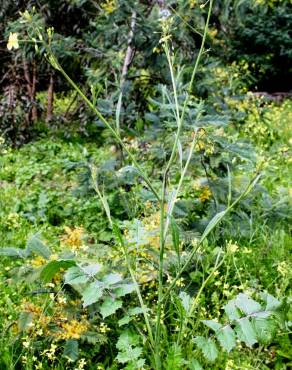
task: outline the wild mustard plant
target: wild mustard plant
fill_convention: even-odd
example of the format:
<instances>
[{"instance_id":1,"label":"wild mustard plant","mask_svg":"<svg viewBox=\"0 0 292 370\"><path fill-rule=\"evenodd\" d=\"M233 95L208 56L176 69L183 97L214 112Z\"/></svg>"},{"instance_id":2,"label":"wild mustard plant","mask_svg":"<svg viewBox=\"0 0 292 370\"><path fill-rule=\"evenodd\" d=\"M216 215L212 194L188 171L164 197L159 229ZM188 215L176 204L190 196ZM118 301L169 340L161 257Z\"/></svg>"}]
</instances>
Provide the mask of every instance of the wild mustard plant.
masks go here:
<instances>
[{"instance_id":1,"label":"wild mustard plant","mask_svg":"<svg viewBox=\"0 0 292 370\"><path fill-rule=\"evenodd\" d=\"M66 270L65 283L79 289L78 284L86 284L85 290L80 292L84 309L102 300L100 314L104 319L120 310L123 305L122 297L135 291L140 305L127 315L119 322L120 326L131 321L131 316L138 314L143 316L146 330L139 330L140 337L129 331L123 331L116 345L118 352L117 361L122 364L127 363L131 366L138 362L141 369L145 363L140 345L142 338L149 353L151 366L158 370L163 369L163 363L169 344L163 344L169 334L175 345L168 354L168 362L171 363L171 356L175 357L190 334L189 327L195 313L199 311L202 297L206 286L214 279L218 277L220 269L229 257L237 251L237 246L229 242L226 254L220 249L215 256L215 264L209 269L193 298L182 290L178 298L175 293L175 288L185 288L185 283L183 275L197 254L199 255L207 238L219 223L251 190L259 178L260 168L242 193L232 202L231 180L229 175L229 192L225 209L218 212L207 226L198 241L194 243L189 253L183 253L183 243L178 242L179 236L173 222L175 205L180 195L195 150L203 150L209 155L213 144L207 139L203 141L200 128L194 129L184 159L181 159L181 167L176 186L172 184L171 171L181 155L181 137L183 132L189 104L192 99L191 93L200 61L205 51L205 41L214 0L210 0L208 14L199 52L192 71L190 80L184 92L184 100L180 99L178 83L179 70L176 66L175 54L172 45L172 18L168 8L161 11L161 21L162 34L159 47L164 51L169 69L172 91L167 93L169 101L172 105L176 129L172 147L162 172L162 180L159 187L154 185L133 154L133 149L137 151L137 145L126 143L119 133L66 73L52 51L53 31L49 29L46 42L40 28L36 30L40 41L46 49L46 57L53 67L60 72L108 129L127 155L129 161L152 193L156 202L155 212L142 220L146 233L146 243L158 252L157 259L150 269L157 288L154 307L148 307L148 300L143 288L143 276L137 275L139 260L134 257L140 254L146 260L149 249L144 254L140 249L135 255L135 245L112 216L108 200L102 186L97 182L97 170L93 165L91 169L93 186L103 206L108 221L119 247L118 254L124 257L132 282L125 281L120 273L107 273L99 263L92 264L81 260L54 258L43 256L47 264L40 274L44 279L50 280L62 269ZM272 315L273 309L279 307L279 302L265 295L266 307L262 307L259 303L242 294L225 307L229 322L222 324L215 321L205 320L204 324L215 333L208 338L197 336L192 337L192 343L196 344L206 358L212 362L216 360L218 352L213 336L217 340L220 346L228 352L234 347L237 338L251 346L258 341L255 333L244 337L251 324L251 320ZM52 298L58 305L58 310L53 314L61 319L57 325L47 313L47 309L39 310L30 306L26 312L36 317L40 326L36 330L42 330L54 336L56 340L79 340L89 327L85 314L80 320L63 316L67 302L61 300L58 294ZM66 228L62 242L74 251L81 248L83 228L79 227L74 229ZM170 232L173 232L173 247L179 261L179 266L174 277L169 275L166 257ZM169 301L175 301L182 311L174 337L167 325ZM202 203L207 202L212 195L212 190L206 185L200 188L199 198ZM50 361L54 359L56 348L54 343L44 352ZM101 323L99 329L101 334L105 334L110 330L106 324ZM199 103L197 122L203 113L203 103ZM49 324L55 324L56 333L49 332ZM225 293L231 287L226 283L222 283ZM233 332L233 325L237 325L242 332ZM83 368L85 364L80 360L78 367ZM260 331L260 322L255 320L258 327L256 331ZM35 267L42 266L43 259L40 264L36 262ZM29 342L25 340L25 349ZM196 329L198 323L192 324Z\"/></svg>"}]
</instances>

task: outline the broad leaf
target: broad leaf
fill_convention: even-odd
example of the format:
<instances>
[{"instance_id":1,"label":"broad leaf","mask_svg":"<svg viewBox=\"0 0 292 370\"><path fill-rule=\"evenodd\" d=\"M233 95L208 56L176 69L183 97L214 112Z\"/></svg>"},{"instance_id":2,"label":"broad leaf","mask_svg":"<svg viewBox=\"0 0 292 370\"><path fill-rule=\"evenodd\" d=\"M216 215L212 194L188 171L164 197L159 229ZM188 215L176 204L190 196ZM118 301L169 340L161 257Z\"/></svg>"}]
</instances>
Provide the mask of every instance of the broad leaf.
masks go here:
<instances>
[{"instance_id":1,"label":"broad leaf","mask_svg":"<svg viewBox=\"0 0 292 370\"><path fill-rule=\"evenodd\" d=\"M236 320L240 318L240 315L237 308L235 304L235 300L230 300L224 307L224 309L229 320L232 321Z\"/></svg>"},{"instance_id":2,"label":"broad leaf","mask_svg":"<svg viewBox=\"0 0 292 370\"><path fill-rule=\"evenodd\" d=\"M77 340L70 339L66 341L64 348L63 357L65 357L74 362L75 361L78 359L79 355L79 351L78 342Z\"/></svg>"},{"instance_id":3,"label":"broad leaf","mask_svg":"<svg viewBox=\"0 0 292 370\"><path fill-rule=\"evenodd\" d=\"M67 269L75 265L75 261L71 260L61 260L57 261L52 261L45 265L40 274L40 278L45 282L47 283L51 281L54 276L62 269Z\"/></svg>"},{"instance_id":4,"label":"broad leaf","mask_svg":"<svg viewBox=\"0 0 292 370\"><path fill-rule=\"evenodd\" d=\"M120 300L115 300L112 298L108 297L103 303L100 308L101 316L102 314L103 319L115 313L118 309L122 307L122 301Z\"/></svg>"},{"instance_id":5,"label":"broad leaf","mask_svg":"<svg viewBox=\"0 0 292 370\"><path fill-rule=\"evenodd\" d=\"M131 293L134 291L135 291L135 285L134 283L132 284L126 284L122 285L118 288L114 290L114 292L117 297L121 297Z\"/></svg>"},{"instance_id":6,"label":"broad leaf","mask_svg":"<svg viewBox=\"0 0 292 370\"><path fill-rule=\"evenodd\" d=\"M50 258L51 253L50 249L36 236L34 236L28 240L26 248L29 254L35 253L36 254L43 257L43 258L48 259Z\"/></svg>"},{"instance_id":7,"label":"broad leaf","mask_svg":"<svg viewBox=\"0 0 292 370\"><path fill-rule=\"evenodd\" d=\"M107 275L102 279L104 283L104 284L108 286L113 285L121 281L122 279L121 275L116 273L111 273Z\"/></svg>"},{"instance_id":8,"label":"broad leaf","mask_svg":"<svg viewBox=\"0 0 292 370\"><path fill-rule=\"evenodd\" d=\"M216 345L212 339L208 338L208 339L201 336L199 336L194 339L194 341L202 352L204 356L208 361L213 362L215 361L218 355L218 351Z\"/></svg>"},{"instance_id":9,"label":"broad leaf","mask_svg":"<svg viewBox=\"0 0 292 370\"><path fill-rule=\"evenodd\" d=\"M102 266L100 264L96 263L94 264L90 264L86 266L82 266L82 271L87 275L91 276L91 277L95 275L101 270Z\"/></svg>"},{"instance_id":10,"label":"broad leaf","mask_svg":"<svg viewBox=\"0 0 292 370\"><path fill-rule=\"evenodd\" d=\"M268 311L272 311L276 310L280 307L281 303L281 302L271 295L267 293L262 293L261 296L261 298L265 301L266 305L265 309Z\"/></svg>"},{"instance_id":11,"label":"broad leaf","mask_svg":"<svg viewBox=\"0 0 292 370\"><path fill-rule=\"evenodd\" d=\"M255 330L258 341L262 343L263 344L267 344L273 339L273 335L275 331L275 323L270 320L258 318L256 318L251 321Z\"/></svg>"},{"instance_id":12,"label":"broad leaf","mask_svg":"<svg viewBox=\"0 0 292 370\"><path fill-rule=\"evenodd\" d=\"M18 248L8 247L6 248L0 248L0 255L10 257L22 258L26 258L27 256L27 250Z\"/></svg>"},{"instance_id":13,"label":"broad leaf","mask_svg":"<svg viewBox=\"0 0 292 370\"><path fill-rule=\"evenodd\" d=\"M260 304L255 301L245 294L241 293L236 297L235 302L235 304L241 311L247 315L254 314L252 313L258 312L262 309Z\"/></svg>"},{"instance_id":14,"label":"broad leaf","mask_svg":"<svg viewBox=\"0 0 292 370\"><path fill-rule=\"evenodd\" d=\"M222 348L226 350L229 353L236 345L236 337L234 332L232 328L228 325L226 326L225 326L216 333L216 336Z\"/></svg>"},{"instance_id":15,"label":"broad leaf","mask_svg":"<svg viewBox=\"0 0 292 370\"><path fill-rule=\"evenodd\" d=\"M247 346L251 348L257 341L256 333L251 323L248 318L245 317L237 321L237 330L239 339L243 341Z\"/></svg>"},{"instance_id":16,"label":"broad leaf","mask_svg":"<svg viewBox=\"0 0 292 370\"><path fill-rule=\"evenodd\" d=\"M65 283L68 284L72 285L73 284L80 284L85 283L89 280L89 276L84 274L84 272L77 266L75 266L68 269L64 276L65 278Z\"/></svg>"},{"instance_id":17,"label":"broad leaf","mask_svg":"<svg viewBox=\"0 0 292 370\"><path fill-rule=\"evenodd\" d=\"M84 291L82 295L83 307L86 307L92 304L97 302L102 296L104 291L104 285L101 283L97 281L89 284Z\"/></svg>"},{"instance_id":18,"label":"broad leaf","mask_svg":"<svg viewBox=\"0 0 292 370\"><path fill-rule=\"evenodd\" d=\"M219 330L220 328L221 330L222 325L219 323L213 320L203 320L202 322L208 327L215 331L215 332Z\"/></svg>"}]
</instances>

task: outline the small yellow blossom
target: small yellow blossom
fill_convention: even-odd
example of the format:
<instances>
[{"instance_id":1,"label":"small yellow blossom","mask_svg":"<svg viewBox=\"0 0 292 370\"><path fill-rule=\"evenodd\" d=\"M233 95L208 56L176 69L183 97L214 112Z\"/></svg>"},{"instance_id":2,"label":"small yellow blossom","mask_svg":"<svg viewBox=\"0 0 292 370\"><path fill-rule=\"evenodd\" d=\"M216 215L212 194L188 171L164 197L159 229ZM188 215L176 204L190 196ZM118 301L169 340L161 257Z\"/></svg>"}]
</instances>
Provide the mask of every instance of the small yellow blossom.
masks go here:
<instances>
[{"instance_id":1,"label":"small yellow blossom","mask_svg":"<svg viewBox=\"0 0 292 370\"><path fill-rule=\"evenodd\" d=\"M46 262L46 261L43 257L39 256L36 257L36 258L31 261L31 265L34 267L39 267L45 264Z\"/></svg>"},{"instance_id":2,"label":"small yellow blossom","mask_svg":"<svg viewBox=\"0 0 292 370\"><path fill-rule=\"evenodd\" d=\"M207 201L212 195L212 194L208 186L204 186L204 187L200 195L199 196L200 201L203 202Z\"/></svg>"},{"instance_id":3,"label":"small yellow blossom","mask_svg":"<svg viewBox=\"0 0 292 370\"><path fill-rule=\"evenodd\" d=\"M83 227L77 227L72 229L72 228L66 226L64 229L65 229L66 235L62 237L62 241L65 245L69 246L74 250L79 250L82 244L82 239L84 232L84 231Z\"/></svg>"},{"instance_id":4,"label":"small yellow blossom","mask_svg":"<svg viewBox=\"0 0 292 370\"><path fill-rule=\"evenodd\" d=\"M8 50L17 49L19 48L18 35L19 34L10 32L9 39L7 44L7 48Z\"/></svg>"},{"instance_id":5,"label":"small yellow blossom","mask_svg":"<svg viewBox=\"0 0 292 370\"><path fill-rule=\"evenodd\" d=\"M105 0L105 1L101 3L101 8L106 12L104 13L110 14L114 12L117 8L118 7L117 5L117 1L115 0Z\"/></svg>"},{"instance_id":6,"label":"small yellow blossom","mask_svg":"<svg viewBox=\"0 0 292 370\"><path fill-rule=\"evenodd\" d=\"M87 322L83 321L71 320L70 322L62 323L61 323L60 327L61 325L62 331L57 335L62 339L79 339L81 335L82 334L87 330L89 326Z\"/></svg>"}]
</instances>

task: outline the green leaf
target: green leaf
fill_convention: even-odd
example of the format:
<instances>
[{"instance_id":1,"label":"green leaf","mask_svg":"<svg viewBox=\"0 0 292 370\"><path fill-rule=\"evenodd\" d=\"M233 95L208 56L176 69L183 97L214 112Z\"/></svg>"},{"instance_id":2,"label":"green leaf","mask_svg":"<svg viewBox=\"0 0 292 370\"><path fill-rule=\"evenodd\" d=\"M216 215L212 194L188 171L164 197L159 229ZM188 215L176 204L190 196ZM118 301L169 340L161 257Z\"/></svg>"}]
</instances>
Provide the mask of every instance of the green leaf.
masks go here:
<instances>
[{"instance_id":1,"label":"green leaf","mask_svg":"<svg viewBox=\"0 0 292 370\"><path fill-rule=\"evenodd\" d=\"M190 311L192 304L192 299L187 293L182 291L181 293L180 291L179 297L184 308L187 313Z\"/></svg>"},{"instance_id":2,"label":"green leaf","mask_svg":"<svg viewBox=\"0 0 292 370\"><path fill-rule=\"evenodd\" d=\"M62 269L67 269L75 265L75 261L71 260L61 260L57 261L52 261L45 265L42 270L40 274L40 278L46 283L50 282L55 275Z\"/></svg>"},{"instance_id":3,"label":"green leaf","mask_svg":"<svg viewBox=\"0 0 292 370\"><path fill-rule=\"evenodd\" d=\"M139 344L139 336L135 334L128 330L122 332L116 344L117 349L121 351L125 351L129 346L135 346Z\"/></svg>"},{"instance_id":4,"label":"green leaf","mask_svg":"<svg viewBox=\"0 0 292 370\"><path fill-rule=\"evenodd\" d=\"M266 305L265 310L270 311L274 311L278 309L281 305L281 302L274 297L268 293L262 293L261 296L261 298L265 301Z\"/></svg>"},{"instance_id":5,"label":"green leaf","mask_svg":"<svg viewBox=\"0 0 292 370\"><path fill-rule=\"evenodd\" d=\"M226 350L229 353L236 345L236 337L234 332L232 328L228 325L226 326L225 326L216 333L216 336L222 348Z\"/></svg>"},{"instance_id":6,"label":"green leaf","mask_svg":"<svg viewBox=\"0 0 292 370\"><path fill-rule=\"evenodd\" d=\"M50 258L51 253L50 249L36 236L34 236L28 240L26 248L29 254L35 253L36 254L43 257L43 258L48 259Z\"/></svg>"},{"instance_id":7,"label":"green leaf","mask_svg":"<svg viewBox=\"0 0 292 370\"><path fill-rule=\"evenodd\" d=\"M261 305L255 301L245 294L241 293L236 297L235 302L235 304L241 311L247 315L249 315L259 311L262 309Z\"/></svg>"},{"instance_id":8,"label":"green leaf","mask_svg":"<svg viewBox=\"0 0 292 370\"><path fill-rule=\"evenodd\" d=\"M199 362L198 360L194 359L193 358L189 364L189 369L192 370L203 370L203 368Z\"/></svg>"},{"instance_id":9,"label":"green leaf","mask_svg":"<svg viewBox=\"0 0 292 370\"><path fill-rule=\"evenodd\" d=\"M134 291L135 291L135 285L134 283L132 284L126 284L122 285L118 288L114 290L114 292L117 297L121 297L131 293Z\"/></svg>"},{"instance_id":10,"label":"green leaf","mask_svg":"<svg viewBox=\"0 0 292 370\"><path fill-rule=\"evenodd\" d=\"M116 284L122 280L122 276L119 274L115 273L111 273L107 275L101 280L103 281L105 285L110 286Z\"/></svg>"},{"instance_id":11,"label":"green leaf","mask_svg":"<svg viewBox=\"0 0 292 370\"><path fill-rule=\"evenodd\" d=\"M10 257L22 258L26 258L27 256L27 251L24 249L9 247L5 248L0 248L0 255Z\"/></svg>"},{"instance_id":12,"label":"green leaf","mask_svg":"<svg viewBox=\"0 0 292 370\"><path fill-rule=\"evenodd\" d=\"M213 320L202 320L203 324L215 331L215 332L219 330L220 328L221 330L222 325L219 323Z\"/></svg>"},{"instance_id":13,"label":"green leaf","mask_svg":"<svg viewBox=\"0 0 292 370\"><path fill-rule=\"evenodd\" d=\"M253 326L255 330L258 341L262 343L263 344L269 344L273 338L274 332L275 334L276 324L271 320L264 319L258 318L254 318L252 321Z\"/></svg>"},{"instance_id":14,"label":"green leaf","mask_svg":"<svg viewBox=\"0 0 292 370\"><path fill-rule=\"evenodd\" d=\"M122 301L120 300L114 300L113 298L109 297L103 302L103 303L100 308L101 316L102 314L103 319L115 313L118 309L122 307Z\"/></svg>"},{"instance_id":15,"label":"green leaf","mask_svg":"<svg viewBox=\"0 0 292 370\"><path fill-rule=\"evenodd\" d=\"M90 283L86 288L82 294L83 307L86 307L92 304L97 302L102 296L104 291L104 285L101 283L97 281Z\"/></svg>"},{"instance_id":16,"label":"green leaf","mask_svg":"<svg viewBox=\"0 0 292 370\"><path fill-rule=\"evenodd\" d=\"M131 321L133 320L133 317L131 317L128 315L125 316L121 319L118 321L118 324L121 328L121 326L126 325Z\"/></svg>"},{"instance_id":17,"label":"green leaf","mask_svg":"<svg viewBox=\"0 0 292 370\"><path fill-rule=\"evenodd\" d=\"M216 345L212 339L208 338L208 339L201 336L199 336L194 339L194 341L202 352L204 356L206 359L207 360L211 362L214 362L218 356L218 351Z\"/></svg>"},{"instance_id":18,"label":"green leaf","mask_svg":"<svg viewBox=\"0 0 292 370\"><path fill-rule=\"evenodd\" d=\"M77 266L75 266L68 269L64 276L65 280L65 283L68 284L72 285L75 284L80 284L85 283L89 280L89 276L84 274L81 269Z\"/></svg>"},{"instance_id":19,"label":"green leaf","mask_svg":"<svg viewBox=\"0 0 292 370\"><path fill-rule=\"evenodd\" d=\"M255 343L257 343L256 333L251 323L248 318L245 317L237 321L237 330L239 339L243 341L247 346L251 348Z\"/></svg>"},{"instance_id":20,"label":"green leaf","mask_svg":"<svg viewBox=\"0 0 292 370\"><path fill-rule=\"evenodd\" d=\"M233 321L239 319L240 317L240 315L237 308L235 304L235 300L232 300L228 302L224 307L225 312L228 317L229 321Z\"/></svg>"},{"instance_id":21,"label":"green leaf","mask_svg":"<svg viewBox=\"0 0 292 370\"><path fill-rule=\"evenodd\" d=\"M65 357L74 362L75 361L78 359L79 354L79 350L78 341L76 340L70 339L66 341L64 348L63 357Z\"/></svg>"},{"instance_id":22,"label":"green leaf","mask_svg":"<svg viewBox=\"0 0 292 370\"><path fill-rule=\"evenodd\" d=\"M211 220L205 229L202 235L200 240L203 241L216 226L221 220L224 216L225 216L226 212L225 210L216 214Z\"/></svg>"},{"instance_id":23,"label":"green leaf","mask_svg":"<svg viewBox=\"0 0 292 370\"><path fill-rule=\"evenodd\" d=\"M140 347L134 347L134 348L130 346L130 347L126 348L128 349L122 352L119 352L116 358L119 363L126 363L128 362L137 360L141 355L142 353L142 348Z\"/></svg>"},{"instance_id":24,"label":"green leaf","mask_svg":"<svg viewBox=\"0 0 292 370\"><path fill-rule=\"evenodd\" d=\"M90 264L86 266L82 266L82 270L85 274L90 276L91 277L95 276L101 269L103 267L100 264L96 263L94 264Z\"/></svg>"},{"instance_id":25,"label":"green leaf","mask_svg":"<svg viewBox=\"0 0 292 370\"><path fill-rule=\"evenodd\" d=\"M18 320L18 327L19 331L24 331L29 328L31 323L32 323L33 319L33 313L24 311L26 312L20 312L20 316Z\"/></svg>"}]
</instances>

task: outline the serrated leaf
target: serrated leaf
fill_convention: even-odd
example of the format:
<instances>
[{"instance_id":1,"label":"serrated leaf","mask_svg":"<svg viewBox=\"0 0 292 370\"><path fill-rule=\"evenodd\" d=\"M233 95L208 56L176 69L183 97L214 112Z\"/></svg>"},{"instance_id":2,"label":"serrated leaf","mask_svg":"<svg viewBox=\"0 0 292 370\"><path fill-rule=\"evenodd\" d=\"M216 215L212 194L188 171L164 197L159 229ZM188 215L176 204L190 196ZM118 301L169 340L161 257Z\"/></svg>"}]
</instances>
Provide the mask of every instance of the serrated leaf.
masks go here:
<instances>
[{"instance_id":1,"label":"serrated leaf","mask_svg":"<svg viewBox=\"0 0 292 370\"><path fill-rule=\"evenodd\" d=\"M235 304L241 311L247 315L249 315L259 311L263 308L261 306L259 303L252 299L247 295L243 293L239 293L235 300Z\"/></svg>"},{"instance_id":2,"label":"serrated leaf","mask_svg":"<svg viewBox=\"0 0 292 370\"><path fill-rule=\"evenodd\" d=\"M216 333L216 337L218 340L222 348L226 350L229 353L236 345L236 336L232 328L228 325L226 326L225 326Z\"/></svg>"},{"instance_id":3,"label":"serrated leaf","mask_svg":"<svg viewBox=\"0 0 292 370\"><path fill-rule=\"evenodd\" d=\"M104 291L104 285L100 282L96 281L91 283L86 287L86 288L82 294L83 307L85 308L86 307L92 304L97 302L102 296Z\"/></svg>"},{"instance_id":4,"label":"serrated leaf","mask_svg":"<svg viewBox=\"0 0 292 370\"><path fill-rule=\"evenodd\" d=\"M139 344L139 336L135 334L128 330L122 332L116 344L116 348L121 351L125 351L129 346L135 346Z\"/></svg>"},{"instance_id":5,"label":"serrated leaf","mask_svg":"<svg viewBox=\"0 0 292 370\"><path fill-rule=\"evenodd\" d=\"M256 333L251 323L248 318L245 317L237 321L237 328L238 336L241 341L245 342L246 345L251 348L257 341Z\"/></svg>"},{"instance_id":6,"label":"serrated leaf","mask_svg":"<svg viewBox=\"0 0 292 370\"><path fill-rule=\"evenodd\" d=\"M76 284L80 284L85 283L89 280L89 276L84 274L81 269L77 266L75 266L68 269L64 276L65 280L65 283L71 285Z\"/></svg>"},{"instance_id":7,"label":"serrated leaf","mask_svg":"<svg viewBox=\"0 0 292 370\"><path fill-rule=\"evenodd\" d=\"M105 283L104 284L108 286L116 284L122 280L122 276L119 274L115 273L111 273L107 275L101 280Z\"/></svg>"},{"instance_id":8,"label":"serrated leaf","mask_svg":"<svg viewBox=\"0 0 292 370\"><path fill-rule=\"evenodd\" d=\"M118 297L122 297L135 291L135 285L134 283L132 284L126 284L122 285L118 288L114 290L115 295Z\"/></svg>"},{"instance_id":9,"label":"serrated leaf","mask_svg":"<svg viewBox=\"0 0 292 370\"><path fill-rule=\"evenodd\" d=\"M270 320L258 318L254 318L252 321L253 326L255 330L258 341L262 343L263 344L267 344L272 340L274 332L276 327L275 323Z\"/></svg>"},{"instance_id":10,"label":"serrated leaf","mask_svg":"<svg viewBox=\"0 0 292 370\"><path fill-rule=\"evenodd\" d=\"M33 320L33 313L24 311L25 312L21 312L18 321L18 327L19 331L24 331L29 328Z\"/></svg>"},{"instance_id":11,"label":"serrated leaf","mask_svg":"<svg viewBox=\"0 0 292 370\"><path fill-rule=\"evenodd\" d=\"M185 292L180 292L179 297L184 308L187 313L190 311L192 303L192 298Z\"/></svg>"},{"instance_id":12,"label":"serrated leaf","mask_svg":"<svg viewBox=\"0 0 292 370\"><path fill-rule=\"evenodd\" d=\"M48 259L50 258L51 252L49 248L36 236L34 236L28 240L26 248L29 254L34 253L38 255L44 257L42 258Z\"/></svg>"},{"instance_id":13,"label":"serrated leaf","mask_svg":"<svg viewBox=\"0 0 292 370\"><path fill-rule=\"evenodd\" d=\"M40 274L40 278L45 282L47 283L51 281L54 276L62 269L67 269L75 265L75 261L71 260L61 260L59 261L52 261L45 265L42 270Z\"/></svg>"},{"instance_id":14,"label":"serrated leaf","mask_svg":"<svg viewBox=\"0 0 292 370\"><path fill-rule=\"evenodd\" d=\"M94 264L90 264L86 266L82 266L82 270L85 274L90 276L91 277L95 276L101 269L103 267L100 264L96 263Z\"/></svg>"},{"instance_id":15,"label":"serrated leaf","mask_svg":"<svg viewBox=\"0 0 292 370\"><path fill-rule=\"evenodd\" d=\"M115 313L118 309L122 307L122 301L120 300L114 300L113 298L109 297L103 302L103 303L100 308L101 316L102 314L103 319Z\"/></svg>"},{"instance_id":16,"label":"serrated leaf","mask_svg":"<svg viewBox=\"0 0 292 370\"><path fill-rule=\"evenodd\" d=\"M262 292L261 297L265 302L266 304L265 310L270 311L272 311L276 310L281 306L281 302L274 297L268 293L263 293Z\"/></svg>"},{"instance_id":17,"label":"serrated leaf","mask_svg":"<svg viewBox=\"0 0 292 370\"><path fill-rule=\"evenodd\" d=\"M121 319L118 321L118 324L121 328L121 326L126 325L131 321L133 320L133 317L131 317L128 315L125 316Z\"/></svg>"},{"instance_id":18,"label":"serrated leaf","mask_svg":"<svg viewBox=\"0 0 292 370\"><path fill-rule=\"evenodd\" d=\"M79 350L78 341L76 340L70 339L66 341L64 348L63 357L65 357L69 359L74 362L75 361L78 359L79 354Z\"/></svg>"},{"instance_id":19,"label":"serrated leaf","mask_svg":"<svg viewBox=\"0 0 292 370\"><path fill-rule=\"evenodd\" d=\"M213 330L214 331L216 332L217 331L220 329L221 329L222 325L219 323L213 320L202 320L202 323Z\"/></svg>"},{"instance_id":20,"label":"serrated leaf","mask_svg":"<svg viewBox=\"0 0 292 370\"><path fill-rule=\"evenodd\" d=\"M212 339L208 338L208 339L201 336L199 336L194 339L194 341L202 352L207 361L213 362L215 361L218 355L218 351L216 345Z\"/></svg>"},{"instance_id":21,"label":"serrated leaf","mask_svg":"<svg viewBox=\"0 0 292 370\"><path fill-rule=\"evenodd\" d=\"M151 310L149 308L135 307L130 309L129 308L128 312L130 316L135 315L142 314Z\"/></svg>"},{"instance_id":22,"label":"serrated leaf","mask_svg":"<svg viewBox=\"0 0 292 370\"><path fill-rule=\"evenodd\" d=\"M126 351L120 352L118 354L116 358L119 363L126 363L128 362L137 360L141 355L142 353L142 348L140 347L128 347Z\"/></svg>"},{"instance_id":23,"label":"serrated leaf","mask_svg":"<svg viewBox=\"0 0 292 370\"><path fill-rule=\"evenodd\" d=\"M224 307L225 312L228 317L229 321L233 321L239 319L240 317L240 315L237 308L235 304L235 300L232 300L228 302Z\"/></svg>"}]
</instances>

